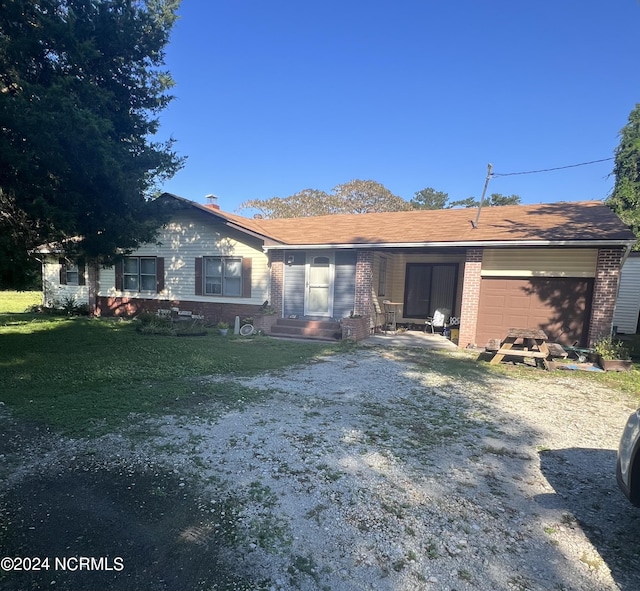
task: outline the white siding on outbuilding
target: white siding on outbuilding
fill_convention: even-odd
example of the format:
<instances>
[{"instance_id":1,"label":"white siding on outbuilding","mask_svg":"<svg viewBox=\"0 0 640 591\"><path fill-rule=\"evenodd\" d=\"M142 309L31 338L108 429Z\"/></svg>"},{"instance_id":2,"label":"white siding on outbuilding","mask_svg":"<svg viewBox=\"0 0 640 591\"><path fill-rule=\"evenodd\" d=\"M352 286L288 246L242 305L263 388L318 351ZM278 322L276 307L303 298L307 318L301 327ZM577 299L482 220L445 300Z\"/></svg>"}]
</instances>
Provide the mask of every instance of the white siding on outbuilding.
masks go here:
<instances>
[{"instance_id":1,"label":"white siding on outbuilding","mask_svg":"<svg viewBox=\"0 0 640 591\"><path fill-rule=\"evenodd\" d=\"M635 334L637 329L640 312L640 253L636 254L634 253L627 258L622 268L618 295L615 308L613 323L619 333L630 334Z\"/></svg>"}]
</instances>

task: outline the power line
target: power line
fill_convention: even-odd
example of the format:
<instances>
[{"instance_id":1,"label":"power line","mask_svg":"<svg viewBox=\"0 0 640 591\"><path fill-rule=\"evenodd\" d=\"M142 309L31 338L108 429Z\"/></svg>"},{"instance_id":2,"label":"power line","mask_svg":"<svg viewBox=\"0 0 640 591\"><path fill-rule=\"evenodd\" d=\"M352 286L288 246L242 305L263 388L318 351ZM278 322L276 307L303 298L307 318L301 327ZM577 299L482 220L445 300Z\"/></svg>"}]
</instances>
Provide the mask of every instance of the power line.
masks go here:
<instances>
[{"instance_id":1,"label":"power line","mask_svg":"<svg viewBox=\"0 0 640 591\"><path fill-rule=\"evenodd\" d=\"M506 173L492 173L492 177L500 177L531 174L553 171L583 166L602 162L609 161L614 159L614 157L610 157L608 158L602 159L570 165L558 167L537 170L520 172Z\"/></svg>"}]
</instances>

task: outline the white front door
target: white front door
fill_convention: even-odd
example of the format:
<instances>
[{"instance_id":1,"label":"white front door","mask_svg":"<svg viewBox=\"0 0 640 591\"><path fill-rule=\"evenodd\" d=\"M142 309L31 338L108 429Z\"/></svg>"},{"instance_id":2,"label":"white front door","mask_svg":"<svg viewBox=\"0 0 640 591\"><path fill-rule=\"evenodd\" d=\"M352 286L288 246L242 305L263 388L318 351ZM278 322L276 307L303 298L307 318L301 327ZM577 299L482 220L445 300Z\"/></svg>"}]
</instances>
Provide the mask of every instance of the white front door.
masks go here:
<instances>
[{"instance_id":1,"label":"white front door","mask_svg":"<svg viewBox=\"0 0 640 591\"><path fill-rule=\"evenodd\" d=\"M306 267L305 272L305 316L322 316L331 317L333 312L333 292L334 260L333 253L327 254L307 253Z\"/></svg>"}]
</instances>

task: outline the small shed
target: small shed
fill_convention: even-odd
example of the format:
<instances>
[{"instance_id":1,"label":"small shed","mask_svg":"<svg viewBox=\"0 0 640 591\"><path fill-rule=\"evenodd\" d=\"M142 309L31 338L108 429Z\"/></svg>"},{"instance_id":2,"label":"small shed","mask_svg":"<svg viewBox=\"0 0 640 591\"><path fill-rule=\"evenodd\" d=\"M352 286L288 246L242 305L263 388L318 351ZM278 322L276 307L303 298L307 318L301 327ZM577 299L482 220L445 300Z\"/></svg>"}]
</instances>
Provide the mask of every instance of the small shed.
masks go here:
<instances>
[{"instance_id":1,"label":"small shed","mask_svg":"<svg viewBox=\"0 0 640 591\"><path fill-rule=\"evenodd\" d=\"M617 333L628 334L637 334L640 321L640 252L632 252L624 263L622 268L618 295L615 308L613 324L617 329Z\"/></svg>"}]
</instances>

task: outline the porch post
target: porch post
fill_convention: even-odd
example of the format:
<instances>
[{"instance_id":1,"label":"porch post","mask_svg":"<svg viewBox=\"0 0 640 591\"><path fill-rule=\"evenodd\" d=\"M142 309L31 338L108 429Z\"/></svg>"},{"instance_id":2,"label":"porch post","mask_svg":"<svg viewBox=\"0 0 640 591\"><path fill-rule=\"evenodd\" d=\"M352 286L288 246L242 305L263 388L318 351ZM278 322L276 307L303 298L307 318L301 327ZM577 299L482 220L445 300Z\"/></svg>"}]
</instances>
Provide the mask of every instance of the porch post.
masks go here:
<instances>
[{"instance_id":1,"label":"porch post","mask_svg":"<svg viewBox=\"0 0 640 591\"><path fill-rule=\"evenodd\" d=\"M613 317L620 277L621 265L624 250L619 248L599 248L598 254L595 279L594 283L591 316L589 320L588 342L589 347L600 338L610 335L612 331Z\"/></svg>"},{"instance_id":2,"label":"porch post","mask_svg":"<svg viewBox=\"0 0 640 591\"><path fill-rule=\"evenodd\" d=\"M465 260L462 294L460 327L459 340L459 347L464 348L470 345L475 345L479 303L483 248L468 248L466 254L466 262Z\"/></svg>"},{"instance_id":3,"label":"porch post","mask_svg":"<svg viewBox=\"0 0 640 591\"><path fill-rule=\"evenodd\" d=\"M358 250L356 261L356 283L354 305L354 313L370 319L371 315L372 300L371 298L373 282L373 251L367 250Z\"/></svg>"}]
</instances>

